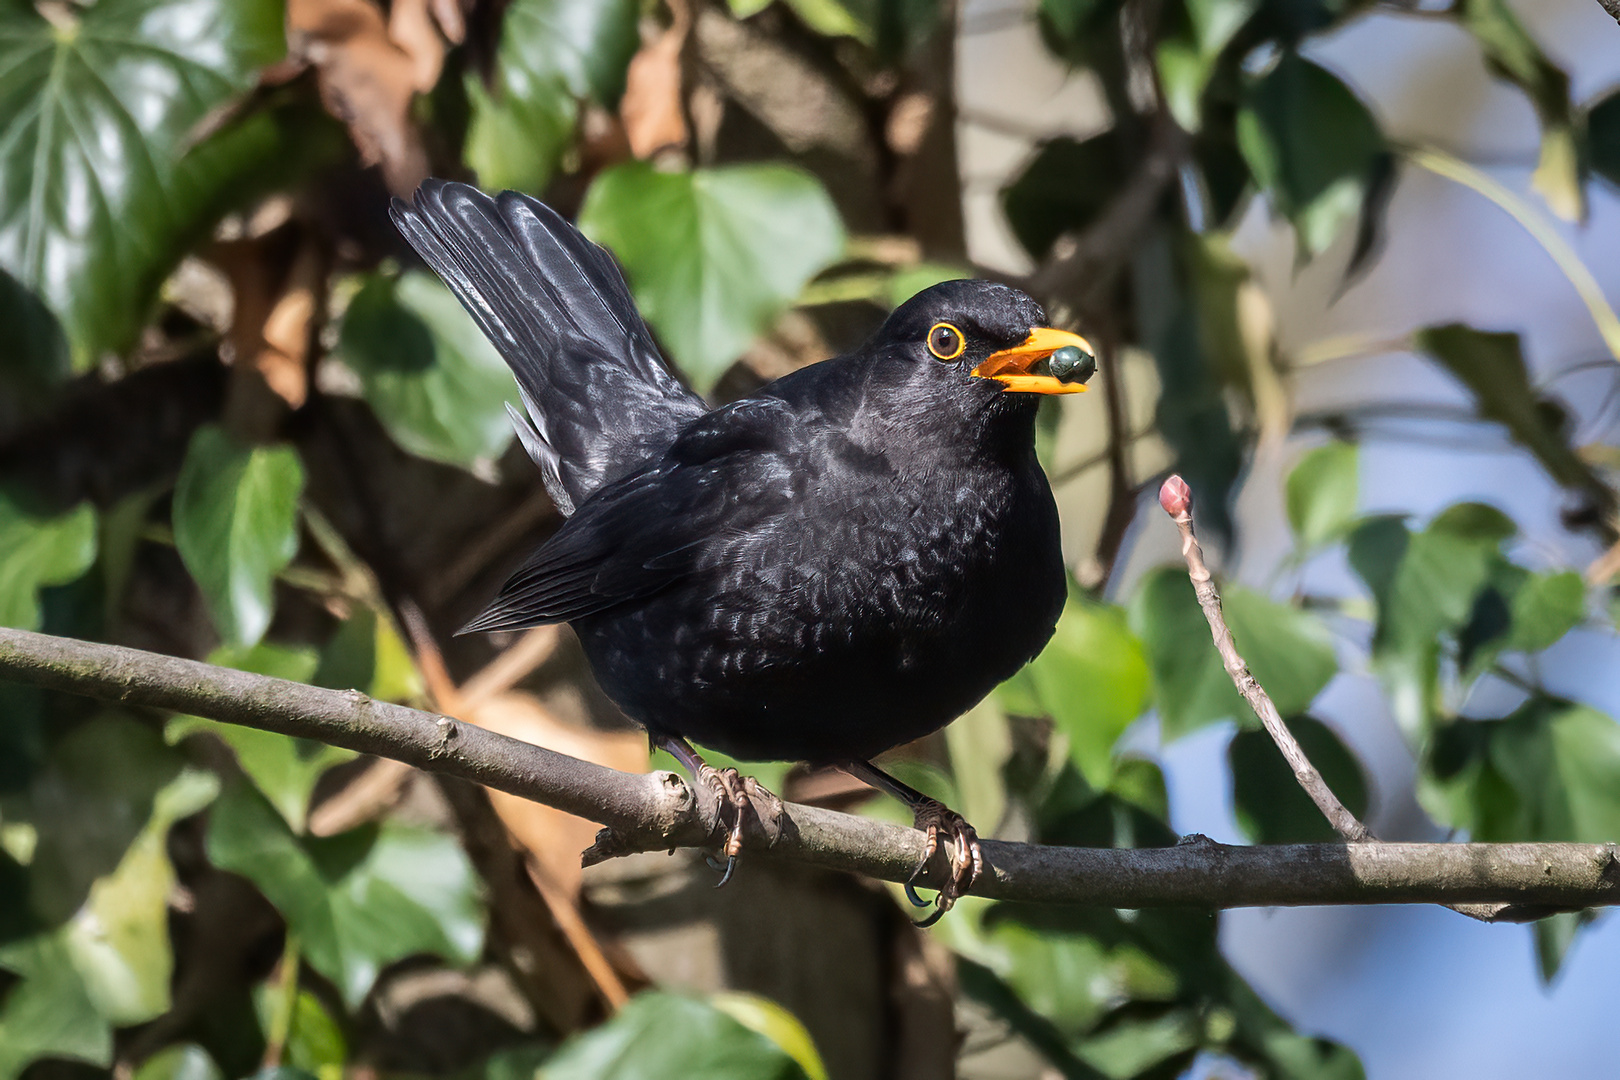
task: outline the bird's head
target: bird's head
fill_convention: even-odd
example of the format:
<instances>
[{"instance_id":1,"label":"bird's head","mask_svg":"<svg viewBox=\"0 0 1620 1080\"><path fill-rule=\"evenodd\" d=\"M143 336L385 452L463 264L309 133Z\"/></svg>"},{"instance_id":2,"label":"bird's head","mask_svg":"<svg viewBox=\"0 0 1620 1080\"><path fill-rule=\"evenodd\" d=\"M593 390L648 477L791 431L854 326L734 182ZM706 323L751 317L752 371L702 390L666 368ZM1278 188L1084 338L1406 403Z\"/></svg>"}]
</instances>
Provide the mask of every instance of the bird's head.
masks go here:
<instances>
[{"instance_id":1,"label":"bird's head","mask_svg":"<svg viewBox=\"0 0 1620 1080\"><path fill-rule=\"evenodd\" d=\"M1003 284L980 280L953 280L923 290L892 313L878 335L883 344L955 378L999 384L998 390L1022 394L1066 394L1083 392L1096 367L1092 346L1081 336L1047 326L1046 314L1037 302L1019 290Z\"/></svg>"}]
</instances>

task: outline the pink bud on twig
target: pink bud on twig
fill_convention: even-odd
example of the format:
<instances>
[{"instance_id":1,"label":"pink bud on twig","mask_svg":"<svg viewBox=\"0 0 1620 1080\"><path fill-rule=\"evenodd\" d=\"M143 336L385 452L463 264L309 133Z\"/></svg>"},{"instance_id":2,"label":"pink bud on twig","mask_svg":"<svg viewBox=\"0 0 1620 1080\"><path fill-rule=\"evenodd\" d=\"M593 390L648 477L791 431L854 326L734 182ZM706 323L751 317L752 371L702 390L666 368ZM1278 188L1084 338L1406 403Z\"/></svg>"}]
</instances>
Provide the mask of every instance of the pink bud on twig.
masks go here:
<instances>
[{"instance_id":1,"label":"pink bud on twig","mask_svg":"<svg viewBox=\"0 0 1620 1080\"><path fill-rule=\"evenodd\" d=\"M1191 494L1189 485L1178 475L1172 475L1162 485L1159 496L1160 504L1167 514L1174 518L1190 512Z\"/></svg>"}]
</instances>

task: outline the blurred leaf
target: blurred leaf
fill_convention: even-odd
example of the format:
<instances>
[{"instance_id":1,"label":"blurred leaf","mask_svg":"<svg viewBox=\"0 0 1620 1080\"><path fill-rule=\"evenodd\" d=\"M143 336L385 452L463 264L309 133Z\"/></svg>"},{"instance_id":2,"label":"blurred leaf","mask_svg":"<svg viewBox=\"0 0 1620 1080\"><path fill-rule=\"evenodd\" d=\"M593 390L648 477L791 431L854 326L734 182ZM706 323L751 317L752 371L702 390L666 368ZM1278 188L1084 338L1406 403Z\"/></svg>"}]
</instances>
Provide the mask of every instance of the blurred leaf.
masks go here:
<instances>
[{"instance_id":1,"label":"blurred leaf","mask_svg":"<svg viewBox=\"0 0 1620 1080\"><path fill-rule=\"evenodd\" d=\"M1086 1039L1077 1049L1078 1056L1112 1080L1130 1080L1157 1067L1171 1069L1170 1075L1181 1075L1191 1060L1193 1053L1202 1041L1203 1027L1199 1017L1190 1010L1178 1009L1143 1018L1127 1017Z\"/></svg>"},{"instance_id":2,"label":"blurred leaf","mask_svg":"<svg viewBox=\"0 0 1620 1080\"><path fill-rule=\"evenodd\" d=\"M1514 651L1539 652L1553 645L1585 618L1585 585L1579 572L1567 572L1529 575L1514 596L1512 603L1512 628L1507 648Z\"/></svg>"},{"instance_id":3,"label":"blurred leaf","mask_svg":"<svg viewBox=\"0 0 1620 1080\"><path fill-rule=\"evenodd\" d=\"M946 281L973 277L971 270L952 265L925 261L896 271L890 279L887 301L890 308L897 307L926 289Z\"/></svg>"},{"instance_id":4,"label":"blurred leaf","mask_svg":"<svg viewBox=\"0 0 1620 1080\"><path fill-rule=\"evenodd\" d=\"M318 668L308 681L332 689L358 689L376 700L404 703L420 700L424 692L421 676L407 648L389 619L380 617L369 607L358 607L340 626L322 651Z\"/></svg>"},{"instance_id":5,"label":"blurred leaf","mask_svg":"<svg viewBox=\"0 0 1620 1080\"><path fill-rule=\"evenodd\" d=\"M238 786L227 791L212 810L207 846L209 858L217 867L247 876L276 907L302 942L306 961L335 984L348 1006L359 1006L384 965L417 953L432 953L462 965L477 959L483 940L484 913L475 873L459 845L451 837L391 823L355 829L329 838L296 838L268 802L250 787Z\"/></svg>"},{"instance_id":6,"label":"blurred leaf","mask_svg":"<svg viewBox=\"0 0 1620 1080\"><path fill-rule=\"evenodd\" d=\"M1592 168L1611 183L1620 186L1620 90L1610 92L1591 107L1586 119L1587 137L1587 150Z\"/></svg>"},{"instance_id":7,"label":"blurred leaf","mask_svg":"<svg viewBox=\"0 0 1620 1080\"><path fill-rule=\"evenodd\" d=\"M1384 143L1372 113L1339 78L1292 51L1285 53L1271 71L1253 83L1236 121L1240 148L1255 177L1279 211L1294 224L1300 257L1309 259L1326 251L1347 224L1360 215Z\"/></svg>"},{"instance_id":8,"label":"blurred leaf","mask_svg":"<svg viewBox=\"0 0 1620 1080\"><path fill-rule=\"evenodd\" d=\"M1504 426L1513 440L1530 452L1554 481L1567 488L1592 491L1603 488L1590 467L1571 446L1570 437L1531 384L1517 334L1483 332L1459 323L1426 328L1414 335L1414 347L1432 357L1472 393L1481 416Z\"/></svg>"},{"instance_id":9,"label":"blurred leaf","mask_svg":"<svg viewBox=\"0 0 1620 1080\"><path fill-rule=\"evenodd\" d=\"M1238 821L1254 844L1327 843L1337 839L1334 830L1297 781L1292 770L1265 730L1247 730L1236 733L1227 751L1232 773L1234 810ZM1301 715L1286 724L1334 794L1357 818L1363 818L1368 808L1368 785L1361 763L1329 726L1311 717Z\"/></svg>"},{"instance_id":10,"label":"blurred leaf","mask_svg":"<svg viewBox=\"0 0 1620 1080\"><path fill-rule=\"evenodd\" d=\"M29 1063L40 1057L64 1058L106 1067L112 1063L113 1043L110 1027L97 1012L59 934L45 934L0 947L0 967L20 975L23 981L9 991L0 1007L0 1080L15 1080Z\"/></svg>"},{"instance_id":11,"label":"blurred leaf","mask_svg":"<svg viewBox=\"0 0 1620 1080\"><path fill-rule=\"evenodd\" d=\"M1179 987L1175 972L1131 944L1108 945L1089 935L1032 928L1011 919L996 920L981 943L966 950L968 958L986 967L1018 995L1019 999L1068 1039L1076 1039L1089 1031L1111 1010L1124 1001L1173 1001Z\"/></svg>"},{"instance_id":12,"label":"blurred leaf","mask_svg":"<svg viewBox=\"0 0 1620 1080\"><path fill-rule=\"evenodd\" d=\"M194 1043L179 1043L167 1047L148 1057L134 1073L133 1080L227 1080L206 1050Z\"/></svg>"},{"instance_id":13,"label":"blurred leaf","mask_svg":"<svg viewBox=\"0 0 1620 1080\"><path fill-rule=\"evenodd\" d=\"M1544 984L1551 983L1562 966L1579 931L1596 919L1596 911L1586 910L1577 912L1563 912L1537 921L1533 926L1539 972Z\"/></svg>"},{"instance_id":14,"label":"blurred leaf","mask_svg":"<svg viewBox=\"0 0 1620 1080\"><path fill-rule=\"evenodd\" d=\"M1357 448L1351 443L1334 442L1306 453L1290 472L1286 481L1286 502L1288 518L1301 551L1310 551L1338 539L1348 531L1356 517L1359 494L1359 460Z\"/></svg>"},{"instance_id":15,"label":"blurred leaf","mask_svg":"<svg viewBox=\"0 0 1620 1080\"><path fill-rule=\"evenodd\" d=\"M1419 791L1426 810L1452 826L1466 829L1476 842L1540 841L1607 842L1620 835L1620 723L1589 707L1537 695L1508 718L1497 721L1457 721L1441 728L1426 763L1427 775Z\"/></svg>"},{"instance_id":16,"label":"blurred leaf","mask_svg":"<svg viewBox=\"0 0 1620 1080\"><path fill-rule=\"evenodd\" d=\"M466 164L474 171L481 186L494 190L515 190L538 193L545 189L566 151L573 145L578 105L560 86L539 86L536 93L527 97L493 95L476 78L468 77L467 90L471 111L463 154Z\"/></svg>"},{"instance_id":17,"label":"blurred leaf","mask_svg":"<svg viewBox=\"0 0 1620 1080\"><path fill-rule=\"evenodd\" d=\"M395 443L418 456L466 468L496 459L505 451L513 435L505 406L520 404L516 385L506 364L451 293L432 274L412 270L395 277L371 274L345 312L336 355L359 376L366 399Z\"/></svg>"},{"instance_id":18,"label":"blurred leaf","mask_svg":"<svg viewBox=\"0 0 1620 1080\"><path fill-rule=\"evenodd\" d=\"M203 425L193 435L177 481L172 512L175 540L181 559L199 585L222 638L230 645L251 646L265 634L273 612L274 577L291 561L298 547L297 503L305 478L296 451L289 446L243 446L216 425Z\"/></svg>"},{"instance_id":19,"label":"blurred leaf","mask_svg":"<svg viewBox=\"0 0 1620 1080\"><path fill-rule=\"evenodd\" d=\"M186 715L173 716L165 727L165 738L172 744L199 731L211 733L230 747L242 769L296 833L304 831L311 793L324 771L357 756L351 751L312 740ZM208 656L208 663L299 682L309 682L317 667L314 651L261 643L248 649L225 647Z\"/></svg>"},{"instance_id":20,"label":"blurred leaf","mask_svg":"<svg viewBox=\"0 0 1620 1080\"><path fill-rule=\"evenodd\" d=\"M1051 717L1068 741L1070 758L1093 787L1106 788L1114 768L1113 747L1126 728L1145 711L1149 701L1150 675L1142 643L1131 632L1123 609L1072 592L1051 640L1027 670L1040 709Z\"/></svg>"},{"instance_id":21,"label":"blurred leaf","mask_svg":"<svg viewBox=\"0 0 1620 1080\"><path fill-rule=\"evenodd\" d=\"M1168 741L1210 723L1230 717L1242 727L1250 727L1258 722L1225 671L1185 571L1164 566L1145 576L1129 606L1130 626L1146 647L1164 739ZM1303 713L1337 671L1337 662L1329 632L1315 616L1288 605L1279 604L1240 586L1228 584L1223 591L1223 610L1240 654L1285 717Z\"/></svg>"},{"instance_id":22,"label":"blurred leaf","mask_svg":"<svg viewBox=\"0 0 1620 1080\"><path fill-rule=\"evenodd\" d=\"M0 1010L0 1080L11 1080L33 1059L47 1055L109 1065L112 1052L111 1029L145 1022L169 1010L173 960L168 935L168 899L176 879L167 855L167 834L176 820L202 809L217 791L217 782L210 774L188 770L166 785L155 797L151 815L113 873L94 882L87 903L65 925L0 947L0 966L21 976L22 984L12 989Z\"/></svg>"},{"instance_id":23,"label":"blurred leaf","mask_svg":"<svg viewBox=\"0 0 1620 1080\"><path fill-rule=\"evenodd\" d=\"M1493 508L1473 503L1455 504L1436 517L1425 531L1413 534L1399 519L1374 518L1364 521L1350 536L1348 555L1352 567L1367 584L1379 608L1373 644L1374 666L1389 693L1392 712L1410 738L1420 737L1437 708L1438 662L1441 635L1454 632L1471 622L1478 597L1501 563L1500 545L1516 531L1512 522Z\"/></svg>"},{"instance_id":24,"label":"blurred leaf","mask_svg":"<svg viewBox=\"0 0 1620 1080\"><path fill-rule=\"evenodd\" d=\"M796 1062L809 1080L828 1080L827 1072L809 1033L794 1015L778 1004L753 994L731 992L715 994L709 999L711 1004L746 1027L768 1038Z\"/></svg>"},{"instance_id":25,"label":"blurred leaf","mask_svg":"<svg viewBox=\"0 0 1620 1080\"><path fill-rule=\"evenodd\" d=\"M707 1080L810 1080L809 1074L777 1043L703 1000L648 990L636 996L609 1021L566 1042L538 1073L535 1080L686 1080L699 1076Z\"/></svg>"},{"instance_id":26,"label":"blurred leaf","mask_svg":"<svg viewBox=\"0 0 1620 1080\"><path fill-rule=\"evenodd\" d=\"M609 168L595 178L580 214L580 227L622 260L639 307L678 366L699 392L707 392L750 343L792 303L809 279L840 256L845 238L835 207L818 181L803 172L780 165L740 165L678 173L662 173L641 162Z\"/></svg>"},{"instance_id":27,"label":"blurred leaf","mask_svg":"<svg viewBox=\"0 0 1620 1080\"><path fill-rule=\"evenodd\" d=\"M97 548L95 509L87 502L66 513L53 517L36 516L0 489L0 626L38 630L42 621L37 592L43 587L68 583L82 576L95 561Z\"/></svg>"},{"instance_id":28,"label":"blurred leaf","mask_svg":"<svg viewBox=\"0 0 1620 1080\"><path fill-rule=\"evenodd\" d=\"M1133 264L1133 290L1141 340L1151 351L1162 389L1155 411L1155 427L1174 453L1173 469L1189 482L1198 510L1201 530L1230 541L1231 537L1230 494L1243 464L1243 450L1227 404L1231 389L1251 396L1242 344L1229 333L1234 320L1219 317L1222 306L1235 316L1236 282L1217 265L1210 240L1166 227L1155 230L1139 249Z\"/></svg>"},{"instance_id":29,"label":"blurred leaf","mask_svg":"<svg viewBox=\"0 0 1620 1080\"><path fill-rule=\"evenodd\" d=\"M1006 811L1007 795L1003 771L1012 752L1012 742L1006 715L997 698L987 698L948 726L943 733L958 794L957 801L950 804L970 821L977 822L989 832L1001 822Z\"/></svg>"},{"instance_id":30,"label":"blurred leaf","mask_svg":"<svg viewBox=\"0 0 1620 1080\"><path fill-rule=\"evenodd\" d=\"M1260 1057L1273 1069L1272 1074L1280 1080L1364 1080L1365 1073L1361 1063L1353 1051L1332 1041L1287 1030L1280 1023L1277 1028L1266 1032L1260 1040Z\"/></svg>"},{"instance_id":31,"label":"blurred leaf","mask_svg":"<svg viewBox=\"0 0 1620 1080\"><path fill-rule=\"evenodd\" d=\"M1127 180L1123 140L1117 132L1112 130L1080 142L1063 136L1045 143L1025 169L1002 193L1002 203L1008 224L1023 247L1037 260L1046 257L1056 239L1068 232L1083 229L1097 219L1122 188Z\"/></svg>"},{"instance_id":32,"label":"blurred leaf","mask_svg":"<svg viewBox=\"0 0 1620 1080\"><path fill-rule=\"evenodd\" d=\"M10 0L0 8L0 143L6 147L7 168L0 175L0 265L41 296L62 321L77 368L83 369L103 350L121 348L133 339L182 242L198 229L197 213L210 209L180 162L186 139L207 113L253 86L257 69L280 58L286 48L280 0L103 0L95 5L62 7L59 25L47 20L31 3Z\"/></svg>"},{"instance_id":33,"label":"blurred leaf","mask_svg":"<svg viewBox=\"0 0 1620 1080\"><path fill-rule=\"evenodd\" d=\"M336 1080L348 1058L347 1042L337 1022L312 992L300 988L293 1004L291 1020L284 1049L283 1061L287 1065L317 1076L322 1080ZM272 1000L276 993L270 984L259 984L254 1001L261 1029L268 1031L270 1027L270 1015L274 1007Z\"/></svg>"},{"instance_id":34,"label":"blurred leaf","mask_svg":"<svg viewBox=\"0 0 1620 1080\"><path fill-rule=\"evenodd\" d=\"M177 878L167 855L168 833L176 821L202 810L218 794L218 779L210 773L187 769L156 794L151 817L120 861L115 872L93 883L87 904L59 932L99 1014L114 1028L143 1023L169 1010L173 960L168 931L168 903Z\"/></svg>"},{"instance_id":35,"label":"blurred leaf","mask_svg":"<svg viewBox=\"0 0 1620 1080\"><path fill-rule=\"evenodd\" d=\"M93 881L113 872L152 815L158 794L180 771L181 761L152 730L119 713L105 712L72 730L53 747L46 767L35 777L29 791L28 805L38 837L31 865L32 907L49 926L69 918L87 898Z\"/></svg>"},{"instance_id":36,"label":"blurred leaf","mask_svg":"<svg viewBox=\"0 0 1620 1080\"><path fill-rule=\"evenodd\" d=\"M1157 67L1167 106L1178 124L1188 133L1198 133L1202 123L1202 96L1223 50L1260 6L1260 0L1183 0L1166 8L1167 31L1161 38L1156 53Z\"/></svg>"},{"instance_id":37,"label":"blurred leaf","mask_svg":"<svg viewBox=\"0 0 1620 1080\"><path fill-rule=\"evenodd\" d=\"M1074 1056L1063 1033L1049 1020L1022 1000L1016 991L987 966L972 959L959 950L956 961L957 975L962 993L988 1010L1039 1054L1063 1080L1102 1080L1103 1074Z\"/></svg>"},{"instance_id":38,"label":"blurred leaf","mask_svg":"<svg viewBox=\"0 0 1620 1080\"><path fill-rule=\"evenodd\" d=\"M1569 76L1548 58L1504 0L1460 0L1459 9L1461 21L1482 48L1488 69L1496 76L1514 83L1528 96L1537 113L1542 129L1540 160L1532 182L1554 212L1566 220L1581 220L1585 212L1582 174L1576 134L1578 126L1569 96Z\"/></svg>"},{"instance_id":39,"label":"blurred leaf","mask_svg":"<svg viewBox=\"0 0 1620 1080\"><path fill-rule=\"evenodd\" d=\"M487 91L475 80L469 80L471 114L465 154L483 186L541 192L573 138L579 99L589 98L612 109L623 92L627 65L640 44L637 26L639 7L635 0L514 0L505 7L492 87Z\"/></svg>"},{"instance_id":40,"label":"blurred leaf","mask_svg":"<svg viewBox=\"0 0 1620 1080\"><path fill-rule=\"evenodd\" d=\"M20 406L37 406L71 374L71 367L67 342L59 322L38 296L4 269L0 269L0 325L8 328L8 347L0 356L0 387L6 388ZM0 412L0 422L7 418Z\"/></svg>"}]
</instances>

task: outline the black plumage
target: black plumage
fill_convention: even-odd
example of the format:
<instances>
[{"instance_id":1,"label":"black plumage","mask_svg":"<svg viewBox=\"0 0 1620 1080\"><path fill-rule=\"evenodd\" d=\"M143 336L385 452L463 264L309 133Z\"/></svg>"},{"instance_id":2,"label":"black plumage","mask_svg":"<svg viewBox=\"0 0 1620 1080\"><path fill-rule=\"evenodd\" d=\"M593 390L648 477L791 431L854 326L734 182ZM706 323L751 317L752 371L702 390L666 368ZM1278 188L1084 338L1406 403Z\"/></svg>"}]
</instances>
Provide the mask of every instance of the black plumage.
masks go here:
<instances>
[{"instance_id":1,"label":"black plumage","mask_svg":"<svg viewBox=\"0 0 1620 1080\"><path fill-rule=\"evenodd\" d=\"M1041 307L1015 288L981 281L952 281L927 290L896 310L874 337L852 353L801 370L712 412L667 372L613 259L543 204L511 192L492 199L464 185L429 180L411 205L395 202L394 219L407 239L457 294L513 368L529 414L512 419L567 522L520 567L470 630L511 629L570 621L603 689L660 744L683 747L689 738L742 758L849 764L917 804L921 797L867 766L867 758L945 726L1031 658L1049 638L1066 596L1055 503L1034 451L1035 393L1077 389L1039 372L1044 356L1081 338L1045 329ZM958 877L973 837L963 822L939 808L927 824L958 832Z\"/></svg>"}]
</instances>

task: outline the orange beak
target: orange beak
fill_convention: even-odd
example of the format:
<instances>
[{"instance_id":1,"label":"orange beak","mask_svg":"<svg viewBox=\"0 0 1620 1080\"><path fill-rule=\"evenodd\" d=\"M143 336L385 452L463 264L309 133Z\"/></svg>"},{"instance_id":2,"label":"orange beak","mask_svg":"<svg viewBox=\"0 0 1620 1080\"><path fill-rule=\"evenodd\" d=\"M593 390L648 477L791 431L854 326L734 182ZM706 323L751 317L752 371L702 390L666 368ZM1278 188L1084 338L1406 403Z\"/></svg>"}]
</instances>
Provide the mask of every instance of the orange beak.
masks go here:
<instances>
[{"instance_id":1,"label":"orange beak","mask_svg":"<svg viewBox=\"0 0 1620 1080\"><path fill-rule=\"evenodd\" d=\"M971 371L973 375L1002 382L1008 391L1045 394L1068 394L1084 392L1087 388L1082 381L1065 381L1051 373L1047 361L1060 349L1072 347L1089 359L1094 356L1094 350L1086 339L1070 332L1041 327L1031 330L1026 340L1014 347L993 353ZM1090 366L1094 371L1094 360Z\"/></svg>"}]
</instances>

